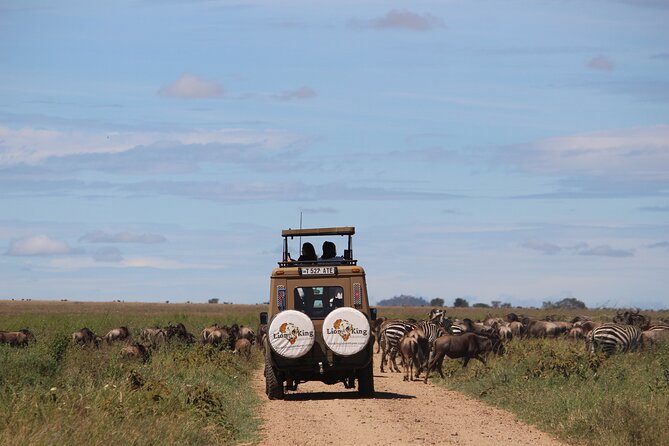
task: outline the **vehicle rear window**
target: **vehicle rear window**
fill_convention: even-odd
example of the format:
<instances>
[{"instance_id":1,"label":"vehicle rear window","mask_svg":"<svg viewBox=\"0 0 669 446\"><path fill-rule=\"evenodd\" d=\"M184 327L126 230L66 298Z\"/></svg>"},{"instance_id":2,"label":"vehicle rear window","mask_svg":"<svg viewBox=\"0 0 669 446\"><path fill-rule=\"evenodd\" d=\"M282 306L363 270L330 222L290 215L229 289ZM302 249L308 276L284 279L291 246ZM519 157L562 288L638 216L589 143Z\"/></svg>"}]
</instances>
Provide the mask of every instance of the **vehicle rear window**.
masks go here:
<instances>
[{"instance_id":1,"label":"vehicle rear window","mask_svg":"<svg viewBox=\"0 0 669 446\"><path fill-rule=\"evenodd\" d=\"M303 312L312 318L325 318L333 309L342 307L344 303L343 288L339 286L315 286L311 287L296 287L294 291L295 309Z\"/></svg>"}]
</instances>

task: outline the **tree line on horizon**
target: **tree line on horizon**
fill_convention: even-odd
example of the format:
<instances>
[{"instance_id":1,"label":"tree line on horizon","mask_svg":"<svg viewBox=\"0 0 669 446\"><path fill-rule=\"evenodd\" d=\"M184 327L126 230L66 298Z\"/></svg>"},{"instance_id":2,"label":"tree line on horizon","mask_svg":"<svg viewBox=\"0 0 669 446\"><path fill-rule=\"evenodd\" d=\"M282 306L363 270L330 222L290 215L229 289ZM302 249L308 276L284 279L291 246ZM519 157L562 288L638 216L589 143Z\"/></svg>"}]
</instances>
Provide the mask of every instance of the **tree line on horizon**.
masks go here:
<instances>
[{"instance_id":1,"label":"tree line on horizon","mask_svg":"<svg viewBox=\"0 0 669 446\"><path fill-rule=\"evenodd\" d=\"M377 302L377 306L421 306L444 307L446 303L443 298L433 298L428 302L425 298L402 294L391 298L382 300ZM578 299L571 297L556 302L548 301L544 301L542 305L542 309L550 310L573 309L587 309L586 304ZM493 300L490 304L482 303L475 303L470 307L477 308L490 308L494 309L503 308L511 308L513 304L497 300ZM466 298L459 297L455 298L451 306L455 308L469 308L470 305Z\"/></svg>"}]
</instances>

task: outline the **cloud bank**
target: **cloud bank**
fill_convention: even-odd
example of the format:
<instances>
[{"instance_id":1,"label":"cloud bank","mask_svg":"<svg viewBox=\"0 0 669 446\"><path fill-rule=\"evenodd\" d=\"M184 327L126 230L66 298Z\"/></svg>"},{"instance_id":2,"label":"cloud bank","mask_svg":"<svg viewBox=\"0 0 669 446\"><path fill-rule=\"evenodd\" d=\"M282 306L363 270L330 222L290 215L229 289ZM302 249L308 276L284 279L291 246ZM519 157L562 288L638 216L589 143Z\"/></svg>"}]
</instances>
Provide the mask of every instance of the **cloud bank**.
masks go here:
<instances>
[{"instance_id":1,"label":"cloud bank","mask_svg":"<svg viewBox=\"0 0 669 446\"><path fill-rule=\"evenodd\" d=\"M563 247L549 242L532 240L534 241L528 241L522 244L523 248L534 250L540 252L545 255L555 255L563 253L573 255L590 256L613 257L621 258L634 256L634 250L615 249L608 245L591 246L586 243L580 243L576 245Z\"/></svg>"},{"instance_id":2,"label":"cloud bank","mask_svg":"<svg viewBox=\"0 0 669 446\"><path fill-rule=\"evenodd\" d=\"M438 28L444 27L443 21L439 18L427 13L421 15L407 10L393 10L378 19L367 21L352 21L349 26L356 29L401 30L416 32L423 32Z\"/></svg>"},{"instance_id":3,"label":"cloud bank","mask_svg":"<svg viewBox=\"0 0 669 446\"><path fill-rule=\"evenodd\" d=\"M613 71L615 68L615 64L613 60L605 56L601 55L588 60L587 67L594 70L605 71Z\"/></svg>"},{"instance_id":4,"label":"cloud bank","mask_svg":"<svg viewBox=\"0 0 669 446\"><path fill-rule=\"evenodd\" d=\"M217 82L207 80L192 74L183 74L174 82L161 88L158 93L161 96L173 98L190 99L205 99L218 98L224 95L224 88Z\"/></svg>"},{"instance_id":5,"label":"cloud bank","mask_svg":"<svg viewBox=\"0 0 669 446\"><path fill-rule=\"evenodd\" d=\"M158 234L150 234L146 233L142 234L135 234L128 232L120 232L115 234L111 234L100 231L95 231L84 235L78 240L81 241L91 243L125 243L148 244L166 243L167 239L163 236Z\"/></svg>"},{"instance_id":6,"label":"cloud bank","mask_svg":"<svg viewBox=\"0 0 669 446\"><path fill-rule=\"evenodd\" d=\"M68 254L73 251L66 242L48 237L47 235L35 235L18 239L11 241L8 249L5 255L14 256L46 256L64 254Z\"/></svg>"}]
</instances>

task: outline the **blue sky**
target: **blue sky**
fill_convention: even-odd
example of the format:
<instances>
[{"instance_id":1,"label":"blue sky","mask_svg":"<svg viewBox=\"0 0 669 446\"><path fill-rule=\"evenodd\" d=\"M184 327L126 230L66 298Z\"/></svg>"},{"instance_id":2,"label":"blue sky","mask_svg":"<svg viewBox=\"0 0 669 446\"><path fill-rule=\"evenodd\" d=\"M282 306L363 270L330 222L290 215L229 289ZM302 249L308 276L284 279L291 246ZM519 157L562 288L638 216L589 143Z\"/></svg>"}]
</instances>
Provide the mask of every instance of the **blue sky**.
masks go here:
<instances>
[{"instance_id":1,"label":"blue sky","mask_svg":"<svg viewBox=\"0 0 669 446\"><path fill-rule=\"evenodd\" d=\"M669 300L669 1L652 0L383 2L379 1L259 2L134 0L136 1L0 1L0 298L166 301L204 301L213 297L244 304L267 300L269 272L281 255L280 229L299 226L301 212L304 227L356 226L354 253L367 270L372 301L403 294L486 303L496 300L529 307L573 296L592 306L668 308Z\"/></svg>"}]
</instances>

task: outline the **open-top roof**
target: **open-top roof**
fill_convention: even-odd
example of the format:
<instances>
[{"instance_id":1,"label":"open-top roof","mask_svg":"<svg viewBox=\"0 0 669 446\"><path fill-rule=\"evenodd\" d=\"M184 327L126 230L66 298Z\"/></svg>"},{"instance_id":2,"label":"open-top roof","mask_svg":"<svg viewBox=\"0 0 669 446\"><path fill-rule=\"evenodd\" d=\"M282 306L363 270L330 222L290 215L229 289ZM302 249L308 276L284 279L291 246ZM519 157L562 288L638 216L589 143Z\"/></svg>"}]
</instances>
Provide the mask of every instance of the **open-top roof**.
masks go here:
<instances>
[{"instance_id":1,"label":"open-top roof","mask_svg":"<svg viewBox=\"0 0 669 446\"><path fill-rule=\"evenodd\" d=\"M355 227L334 227L332 228L320 228L298 229L288 229L282 230L282 237L297 237L301 236L305 237L310 236L321 236L338 235L342 236L351 235L355 234Z\"/></svg>"}]
</instances>

